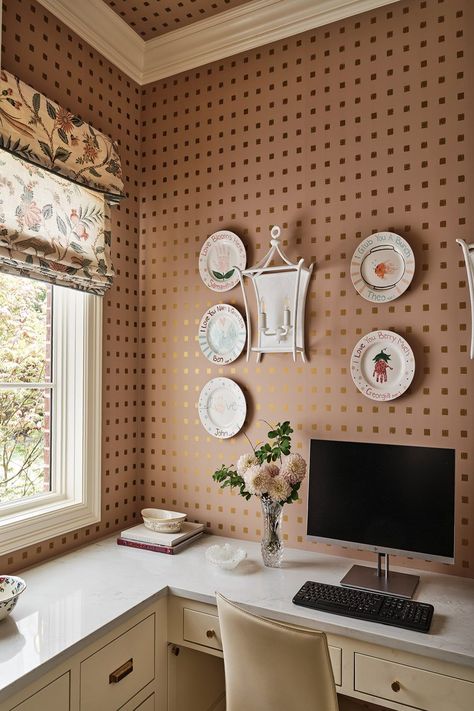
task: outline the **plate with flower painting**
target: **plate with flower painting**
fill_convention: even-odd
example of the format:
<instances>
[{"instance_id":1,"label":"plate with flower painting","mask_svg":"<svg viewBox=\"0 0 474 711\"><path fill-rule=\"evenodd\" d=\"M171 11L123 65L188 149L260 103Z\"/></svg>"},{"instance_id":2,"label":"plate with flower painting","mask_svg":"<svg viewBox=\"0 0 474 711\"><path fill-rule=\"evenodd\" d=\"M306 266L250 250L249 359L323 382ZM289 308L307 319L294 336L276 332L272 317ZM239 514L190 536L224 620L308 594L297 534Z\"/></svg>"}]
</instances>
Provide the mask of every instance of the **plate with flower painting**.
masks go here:
<instances>
[{"instance_id":1,"label":"plate with flower painting","mask_svg":"<svg viewBox=\"0 0 474 711\"><path fill-rule=\"evenodd\" d=\"M401 236L391 232L380 232L374 234L362 241L355 251L351 263L351 278L355 288L361 296L370 301L377 303L392 301L402 294L408 287L412 280L415 268L415 262L413 252L409 244Z\"/></svg>"},{"instance_id":2,"label":"plate with flower painting","mask_svg":"<svg viewBox=\"0 0 474 711\"><path fill-rule=\"evenodd\" d=\"M246 415L246 401L242 390L233 380L226 378L214 378L205 385L200 394L198 405L199 416L204 427L209 433L215 437L223 439L232 437L239 431L244 423Z\"/></svg>"},{"instance_id":3,"label":"plate with flower painting","mask_svg":"<svg viewBox=\"0 0 474 711\"><path fill-rule=\"evenodd\" d=\"M226 365L236 360L242 352L246 339L246 327L245 322L239 311L229 304L217 304L206 311L201 320L199 327L198 338L201 349L206 358L215 364Z\"/></svg>"},{"instance_id":4,"label":"plate with flower painting","mask_svg":"<svg viewBox=\"0 0 474 711\"><path fill-rule=\"evenodd\" d=\"M238 284L239 280L238 269L243 270L246 265L246 253L244 245L238 236L230 231L222 230L211 235L202 246L199 259L199 269L201 278L208 288L220 292L228 291Z\"/></svg>"},{"instance_id":5,"label":"plate with flower painting","mask_svg":"<svg viewBox=\"0 0 474 711\"><path fill-rule=\"evenodd\" d=\"M351 375L356 386L366 397L378 401L386 401L395 399L405 392L413 380L415 369L415 359L411 348L407 341L395 332L380 330L366 334L356 345L351 355Z\"/></svg>"}]
</instances>

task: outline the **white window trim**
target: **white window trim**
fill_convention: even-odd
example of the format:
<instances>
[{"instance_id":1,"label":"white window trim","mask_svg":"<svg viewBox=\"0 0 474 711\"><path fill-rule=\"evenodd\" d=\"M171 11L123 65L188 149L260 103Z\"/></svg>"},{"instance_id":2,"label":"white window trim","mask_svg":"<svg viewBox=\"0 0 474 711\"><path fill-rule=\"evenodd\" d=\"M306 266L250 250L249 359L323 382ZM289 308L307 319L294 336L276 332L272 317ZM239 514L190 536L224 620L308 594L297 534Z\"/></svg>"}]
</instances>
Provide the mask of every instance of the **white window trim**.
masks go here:
<instances>
[{"instance_id":1,"label":"white window trim","mask_svg":"<svg viewBox=\"0 0 474 711\"><path fill-rule=\"evenodd\" d=\"M53 467L53 487L51 492L0 506L0 556L100 521L101 467L102 308L104 300L95 296L62 288L55 288L53 302L53 387L51 427L51 451Z\"/></svg>"}]
</instances>

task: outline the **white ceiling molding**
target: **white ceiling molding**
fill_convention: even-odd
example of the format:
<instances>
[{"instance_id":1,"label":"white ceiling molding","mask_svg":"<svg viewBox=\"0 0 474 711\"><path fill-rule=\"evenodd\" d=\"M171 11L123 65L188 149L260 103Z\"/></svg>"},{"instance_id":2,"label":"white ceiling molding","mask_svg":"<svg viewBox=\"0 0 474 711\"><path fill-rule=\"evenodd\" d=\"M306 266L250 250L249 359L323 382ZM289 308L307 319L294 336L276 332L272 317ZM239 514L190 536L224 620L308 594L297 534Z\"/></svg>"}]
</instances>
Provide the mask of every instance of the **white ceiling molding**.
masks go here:
<instances>
[{"instance_id":1,"label":"white ceiling molding","mask_svg":"<svg viewBox=\"0 0 474 711\"><path fill-rule=\"evenodd\" d=\"M119 69L139 84L143 84L145 41L132 29L102 0L38 0L40 4L54 15Z\"/></svg>"},{"instance_id":2,"label":"white ceiling molding","mask_svg":"<svg viewBox=\"0 0 474 711\"><path fill-rule=\"evenodd\" d=\"M114 12L101 0L38 0L41 4L67 25L112 63L138 83L142 85L240 53L330 23L400 1L396 0L255 0L145 42Z\"/></svg>"}]
</instances>

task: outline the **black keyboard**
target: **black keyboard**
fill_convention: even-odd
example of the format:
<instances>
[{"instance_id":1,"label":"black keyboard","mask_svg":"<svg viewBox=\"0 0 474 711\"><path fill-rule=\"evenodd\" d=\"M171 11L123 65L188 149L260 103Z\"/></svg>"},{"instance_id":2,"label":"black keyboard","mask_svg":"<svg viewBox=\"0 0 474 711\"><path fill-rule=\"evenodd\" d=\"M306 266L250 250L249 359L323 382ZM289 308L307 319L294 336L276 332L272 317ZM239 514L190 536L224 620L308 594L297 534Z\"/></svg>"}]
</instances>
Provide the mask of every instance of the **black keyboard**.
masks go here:
<instances>
[{"instance_id":1,"label":"black keyboard","mask_svg":"<svg viewBox=\"0 0 474 711\"><path fill-rule=\"evenodd\" d=\"M362 590L307 581L293 598L293 603L317 610L380 623L422 632L428 632L434 611L433 605L429 604Z\"/></svg>"}]
</instances>

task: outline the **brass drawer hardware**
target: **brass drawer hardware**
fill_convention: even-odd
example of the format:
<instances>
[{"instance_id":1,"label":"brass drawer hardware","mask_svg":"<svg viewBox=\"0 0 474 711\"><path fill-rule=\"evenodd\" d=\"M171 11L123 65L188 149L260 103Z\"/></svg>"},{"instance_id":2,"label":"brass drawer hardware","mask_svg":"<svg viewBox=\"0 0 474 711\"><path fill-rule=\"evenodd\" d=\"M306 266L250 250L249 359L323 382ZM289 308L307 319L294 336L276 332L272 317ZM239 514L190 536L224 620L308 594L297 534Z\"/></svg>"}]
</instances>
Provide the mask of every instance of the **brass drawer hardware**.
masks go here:
<instances>
[{"instance_id":1,"label":"brass drawer hardware","mask_svg":"<svg viewBox=\"0 0 474 711\"><path fill-rule=\"evenodd\" d=\"M207 638L212 639L210 638L216 637L216 635L215 630L211 629L208 629L206 632L206 634Z\"/></svg>"},{"instance_id":2,"label":"brass drawer hardware","mask_svg":"<svg viewBox=\"0 0 474 711\"><path fill-rule=\"evenodd\" d=\"M399 692L401 688L401 685L399 681L393 681L391 685L392 690L395 692Z\"/></svg>"},{"instance_id":3,"label":"brass drawer hardware","mask_svg":"<svg viewBox=\"0 0 474 711\"><path fill-rule=\"evenodd\" d=\"M117 683L121 681L125 677L133 671L133 658L131 658L118 668L109 675L109 684Z\"/></svg>"}]
</instances>

